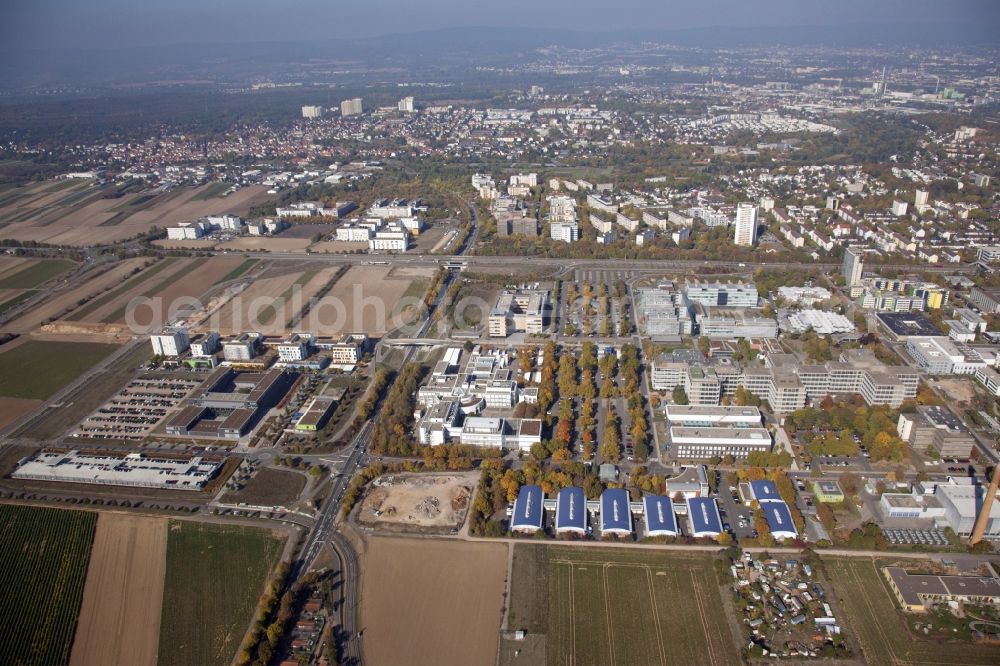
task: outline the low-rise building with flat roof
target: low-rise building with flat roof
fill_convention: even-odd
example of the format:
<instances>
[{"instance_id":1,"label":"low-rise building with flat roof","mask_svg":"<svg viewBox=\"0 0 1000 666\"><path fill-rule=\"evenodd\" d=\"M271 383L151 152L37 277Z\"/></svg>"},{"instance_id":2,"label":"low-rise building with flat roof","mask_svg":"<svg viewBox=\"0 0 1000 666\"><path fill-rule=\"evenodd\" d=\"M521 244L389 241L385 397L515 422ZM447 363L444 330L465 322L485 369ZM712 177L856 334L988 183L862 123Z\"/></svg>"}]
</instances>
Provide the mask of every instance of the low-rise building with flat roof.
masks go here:
<instances>
[{"instance_id":1,"label":"low-rise building with flat roof","mask_svg":"<svg viewBox=\"0 0 1000 666\"><path fill-rule=\"evenodd\" d=\"M890 587L903 609L909 612L921 613L926 611L933 605L953 602L1000 607L1000 581L991 576L946 576L910 573L901 567L885 567L883 572Z\"/></svg>"}]
</instances>

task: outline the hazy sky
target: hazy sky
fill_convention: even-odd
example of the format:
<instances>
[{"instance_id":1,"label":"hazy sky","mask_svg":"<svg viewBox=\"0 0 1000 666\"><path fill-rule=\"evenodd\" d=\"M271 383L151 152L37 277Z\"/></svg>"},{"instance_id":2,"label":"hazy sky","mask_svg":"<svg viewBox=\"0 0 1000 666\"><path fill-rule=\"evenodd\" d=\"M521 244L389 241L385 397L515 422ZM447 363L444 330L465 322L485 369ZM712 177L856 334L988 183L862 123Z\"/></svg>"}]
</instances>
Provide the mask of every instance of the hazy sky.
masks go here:
<instances>
[{"instance_id":1,"label":"hazy sky","mask_svg":"<svg viewBox=\"0 0 1000 666\"><path fill-rule=\"evenodd\" d=\"M540 27L588 31L739 26L791 27L801 25L871 24L890 27L900 21L931 24L980 23L995 24L1000 33L1000 0L488 0L204 0L5 0L0 18L0 48L125 47L149 44L274 41L366 36L459 26Z\"/></svg>"}]
</instances>

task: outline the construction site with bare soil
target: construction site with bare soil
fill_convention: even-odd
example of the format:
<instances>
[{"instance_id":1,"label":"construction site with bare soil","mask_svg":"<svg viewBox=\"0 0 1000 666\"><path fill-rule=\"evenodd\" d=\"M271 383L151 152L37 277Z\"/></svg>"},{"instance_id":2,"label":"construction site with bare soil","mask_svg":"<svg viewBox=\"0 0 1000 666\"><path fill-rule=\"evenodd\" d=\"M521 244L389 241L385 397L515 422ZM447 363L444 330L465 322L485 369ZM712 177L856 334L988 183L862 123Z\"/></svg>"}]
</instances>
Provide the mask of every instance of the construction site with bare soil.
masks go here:
<instances>
[{"instance_id":1,"label":"construction site with bare soil","mask_svg":"<svg viewBox=\"0 0 1000 666\"><path fill-rule=\"evenodd\" d=\"M367 527L374 527L393 532L444 533L456 531L464 524L475 485L475 474L398 474L381 476L373 482L357 513L357 521Z\"/></svg>"}]
</instances>

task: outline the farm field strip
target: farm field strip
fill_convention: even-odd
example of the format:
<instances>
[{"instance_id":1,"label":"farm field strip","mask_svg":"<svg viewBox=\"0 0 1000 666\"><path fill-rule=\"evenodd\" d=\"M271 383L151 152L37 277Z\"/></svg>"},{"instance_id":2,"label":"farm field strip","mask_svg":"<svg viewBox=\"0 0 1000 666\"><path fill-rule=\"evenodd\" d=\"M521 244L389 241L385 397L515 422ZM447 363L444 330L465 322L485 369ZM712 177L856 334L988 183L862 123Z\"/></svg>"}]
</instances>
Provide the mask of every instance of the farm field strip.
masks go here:
<instances>
[{"instance_id":1,"label":"farm field strip","mask_svg":"<svg viewBox=\"0 0 1000 666\"><path fill-rule=\"evenodd\" d=\"M69 321L82 321L90 314L143 283L177 261L177 258L168 258L160 261L128 280L119 287L94 299L64 318Z\"/></svg>"},{"instance_id":2,"label":"farm field strip","mask_svg":"<svg viewBox=\"0 0 1000 666\"><path fill-rule=\"evenodd\" d=\"M275 302L284 312L287 299L291 297L296 287L301 287L307 284L316 275L316 271L307 271L302 274L280 294L276 297ZM258 317L258 321L262 324L270 324L275 318L277 314L275 303L262 310Z\"/></svg>"},{"instance_id":3,"label":"farm field strip","mask_svg":"<svg viewBox=\"0 0 1000 666\"><path fill-rule=\"evenodd\" d=\"M0 299L0 315L2 315L5 311L14 307L34 296L37 292L34 290L26 290L8 299L4 300Z\"/></svg>"},{"instance_id":4,"label":"farm field strip","mask_svg":"<svg viewBox=\"0 0 1000 666\"><path fill-rule=\"evenodd\" d=\"M47 260L32 260L28 266L22 268L17 272L0 279L0 289L30 289L35 288L76 266L72 261L55 259Z\"/></svg>"},{"instance_id":5,"label":"farm field strip","mask_svg":"<svg viewBox=\"0 0 1000 666\"><path fill-rule=\"evenodd\" d=\"M50 664L67 663L83 595L84 583L95 531L97 513L0 504L0 550L4 563L0 580L0 664Z\"/></svg>"},{"instance_id":6,"label":"farm field strip","mask_svg":"<svg viewBox=\"0 0 1000 666\"><path fill-rule=\"evenodd\" d=\"M157 664L161 666L187 666L191 664L227 666L232 662L251 620L267 579L280 557L283 540L264 529L171 520L167 537L165 578Z\"/></svg>"},{"instance_id":7,"label":"farm field strip","mask_svg":"<svg viewBox=\"0 0 1000 666\"><path fill-rule=\"evenodd\" d=\"M106 323L116 323L124 321L129 307L130 301L134 298L151 298L173 290L183 283L185 287L190 284L193 277L200 282L201 278L200 272L203 266L210 260L206 257L182 261L175 271L170 272L145 290L133 296L121 304L118 309L102 317L101 322ZM202 287L205 283L201 282L198 286L190 285L194 288Z\"/></svg>"},{"instance_id":8,"label":"farm field strip","mask_svg":"<svg viewBox=\"0 0 1000 666\"><path fill-rule=\"evenodd\" d=\"M7 397L45 400L118 349L116 345L95 343L29 340L0 354L0 396Z\"/></svg>"},{"instance_id":9,"label":"farm field strip","mask_svg":"<svg viewBox=\"0 0 1000 666\"><path fill-rule=\"evenodd\" d=\"M574 665L607 664L612 665L692 663L722 665L739 662L739 652L727 627L720 588L713 561L659 554L637 553L618 553L599 560L593 553L578 553L553 547L549 564L548 631L548 663Z\"/></svg>"},{"instance_id":10,"label":"farm field strip","mask_svg":"<svg viewBox=\"0 0 1000 666\"><path fill-rule=\"evenodd\" d=\"M70 666L102 666L106 664L128 664L132 666L155 666L162 598L167 532L167 519L102 512L99 517L85 586L78 630L71 653Z\"/></svg>"},{"instance_id":11,"label":"farm field strip","mask_svg":"<svg viewBox=\"0 0 1000 666\"><path fill-rule=\"evenodd\" d=\"M92 297L99 298L104 289L113 289L130 278L132 270L143 265L146 260L142 258L133 258L117 264L100 273L87 273L81 277L79 286L63 290L22 313L15 319L7 323L4 328L13 332L24 333L32 331L46 321L61 317L63 313L72 314L71 310L82 300Z\"/></svg>"},{"instance_id":12,"label":"farm field strip","mask_svg":"<svg viewBox=\"0 0 1000 666\"><path fill-rule=\"evenodd\" d=\"M259 259L251 258L243 261L242 263L216 282L214 284L218 284L237 279L246 273L258 263Z\"/></svg>"},{"instance_id":13,"label":"farm field strip","mask_svg":"<svg viewBox=\"0 0 1000 666\"><path fill-rule=\"evenodd\" d=\"M998 652L996 647L959 642L944 643L921 639L911 633L905 624L902 612L896 605L876 563L872 560L852 558L824 558L830 581L844 607L854 633L868 662L874 664L895 664L901 666L949 666L961 664L975 665L996 664Z\"/></svg>"}]
</instances>

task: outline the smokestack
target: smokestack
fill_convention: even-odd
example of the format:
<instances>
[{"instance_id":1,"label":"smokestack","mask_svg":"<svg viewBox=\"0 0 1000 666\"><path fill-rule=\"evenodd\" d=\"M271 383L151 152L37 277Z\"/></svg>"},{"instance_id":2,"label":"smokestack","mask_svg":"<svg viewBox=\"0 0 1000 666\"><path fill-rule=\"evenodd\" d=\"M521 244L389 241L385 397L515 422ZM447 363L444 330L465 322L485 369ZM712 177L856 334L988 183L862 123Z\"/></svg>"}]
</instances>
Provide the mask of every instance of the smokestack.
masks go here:
<instances>
[{"instance_id":1,"label":"smokestack","mask_svg":"<svg viewBox=\"0 0 1000 666\"><path fill-rule=\"evenodd\" d=\"M994 467L992 479L986 494L981 508L969 540L969 545L975 545L982 541L989 519L991 509L1000 485L1000 464Z\"/></svg>"}]
</instances>

